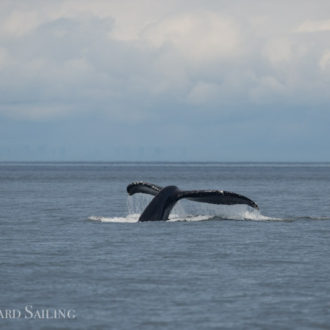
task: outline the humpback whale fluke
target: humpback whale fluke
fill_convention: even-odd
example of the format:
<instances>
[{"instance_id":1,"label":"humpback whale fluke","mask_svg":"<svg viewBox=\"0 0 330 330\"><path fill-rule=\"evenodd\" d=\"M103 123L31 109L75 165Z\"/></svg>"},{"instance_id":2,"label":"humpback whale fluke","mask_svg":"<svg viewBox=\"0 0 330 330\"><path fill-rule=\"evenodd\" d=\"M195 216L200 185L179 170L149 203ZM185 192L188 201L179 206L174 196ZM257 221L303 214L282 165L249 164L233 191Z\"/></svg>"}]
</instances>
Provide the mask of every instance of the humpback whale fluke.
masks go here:
<instances>
[{"instance_id":1,"label":"humpback whale fluke","mask_svg":"<svg viewBox=\"0 0 330 330\"><path fill-rule=\"evenodd\" d=\"M155 196L140 216L139 221L148 221L167 220L170 213L177 201L184 198L194 201L199 202L215 204L233 205L236 204L245 204L258 210L257 204L245 196L231 192L218 190L203 190L181 191L177 186L168 186L164 188L150 183L142 182L133 182L127 186L127 191L130 196L136 193L143 193Z\"/></svg>"}]
</instances>

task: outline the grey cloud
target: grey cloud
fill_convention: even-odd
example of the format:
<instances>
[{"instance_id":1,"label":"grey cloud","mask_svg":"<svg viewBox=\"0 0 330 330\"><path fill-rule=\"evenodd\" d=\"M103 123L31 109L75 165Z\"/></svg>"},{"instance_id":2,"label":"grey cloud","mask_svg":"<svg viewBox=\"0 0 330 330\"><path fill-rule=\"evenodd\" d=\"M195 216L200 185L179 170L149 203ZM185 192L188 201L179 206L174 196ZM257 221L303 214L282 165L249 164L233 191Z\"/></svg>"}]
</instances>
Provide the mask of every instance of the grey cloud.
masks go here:
<instances>
[{"instance_id":1,"label":"grey cloud","mask_svg":"<svg viewBox=\"0 0 330 330\"><path fill-rule=\"evenodd\" d=\"M157 154L161 157L184 150L186 158L191 158L195 148L199 149L199 159L213 159L214 148L228 156L241 145L255 145L259 142L261 149L269 145L274 148L290 137L290 128L294 132L292 146L325 141L326 128L321 124L329 119L330 50L328 30L324 28L329 19L323 14L330 11L330 5L324 1L291 1L287 3L275 1L207 1L131 2L130 8L118 1L31 1L28 6L16 1L1 2L0 43L0 117L30 122L33 127L38 127L39 123L56 126L47 145L61 157L64 146L68 157L75 151L76 158L84 158L84 151L93 149L93 157L108 155L115 157L126 154L135 159L139 149L144 160ZM77 125L73 130L78 137L86 131L86 137L82 138L87 148L80 147L77 139L67 144L66 139L71 138L70 127ZM45 147L31 137L30 144L36 155ZM248 149L242 147L241 155L250 156ZM105 140L109 143L112 151L108 150ZM10 148L19 150L15 143Z\"/></svg>"},{"instance_id":2,"label":"grey cloud","mask_svg":"<svg viewBox=\"0 0 330 330\"><path fill-rule=\"evenodd\" d=\"M109 16L105 18L89 14L49 18L27 33L10 39L3 37L2 47L11 59L1 65L1 90L4 95L0 110L4 114L13 112L13 99L21 108L25 102L31 105L35 101L34 117L38 114L39 102L44 103L46 113L47 101L53 104L50 116L56 114L54 103L58 103L60 115L66 107L68 111L99 110L109 112L116 118L122 115L136 117L136 111L141 115L160 105L166 98L200 107L204 111L209 108L235 104L289 103L330 101L324 91L328 86L327 74L323 73L319 63L327 51L326 42L328 35L324 33L312 36L294 32L293 27L303 20L294 12L281 14L282 5L259 6L254 2L251 9L241 3L250 15L241 16L235 5L210 11L206 5L202 11L181 8L179 13L164 17L143 27L137 38L120 40L113 33L119 18ZM31 106L26 106L27 118L31 112ZM24 114L24 109L20 109L18 116ZM202 4L195 2L195 6L200 8ZM36 18L39 8L34 8Z\"/></svg>"}]
</instances>

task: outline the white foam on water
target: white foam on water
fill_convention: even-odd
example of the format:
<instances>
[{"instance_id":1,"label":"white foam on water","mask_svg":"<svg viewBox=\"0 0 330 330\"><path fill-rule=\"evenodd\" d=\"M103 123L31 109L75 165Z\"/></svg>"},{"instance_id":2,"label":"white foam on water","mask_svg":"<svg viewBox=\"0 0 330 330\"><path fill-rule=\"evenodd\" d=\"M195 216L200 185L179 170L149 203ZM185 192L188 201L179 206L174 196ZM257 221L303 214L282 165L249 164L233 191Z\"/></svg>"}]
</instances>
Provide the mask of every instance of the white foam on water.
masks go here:
<instances>
[{"instance_id":1,"label":"white foam on water","mask_svg":"<svg viewBox=\"0 0 330 330\"><path fill-rule=\"evenodd\" d=\"M168 222L169 221L173 222L178 221L194 221L215 220L230 220L245 221L243 220L252 221L280 221L285 219L270 217L263 215L257 210L233 210L228 209L227 212L215 214L197 215L185 215L183 216L179 214L170 215Z\"/></svg>"},{"instance_id":2,"label":"white foam on water","mask_svg":"<svg viewBox=\"0 0 330 330\"><path fill-rule=\"evenodd\" d=\"M230 214L228 214L224 217L229 220L241 220L260 221L280 221L284 219L279 218L269 217L262 214L259 210L253 210L255 209L251 210L243 210L236 212L238 213L233 212ZM223 218L223 216L220 217Z\"/></svg>"},{"instance_id":3,"label":"white foam on water","mask_svg":"<svg viewBox=\"0 0 330 330\"><path fill-rule=\"evenodd\" d=\"M202 221L209 220L215 217L211 215L195 215L197 216L192 215L188 215L183 217L177 214L173 214L172 216L171 214L168 221L171 222L186 221L190 222L195 221Z\"/></svg>"},{"instance_id":4,"label":"white foam on water","mask_svg":"<svg viewBox=\"0 0 330 330\"><path fill-rule=\"evenodd\" d=\"M93 216L89 216L88 220L101 222L108 223L137 223L140 216L140 214L130 214L125 217L113 217ZM189 221L199 221L208 220L214 218L214 216L202 215L193 216L193 215L183 217L176 214L172 214L174 215L170 215L168 222Z\"/></svg>"},{"instance_id":5,"label":"white foam on water","mask_svg":"<svg viewBox=\"0 0 330 330\"><path fill-rule=\"evenodd\" d=\"M87 219L89 220L102 222L109 223L137 223L139 218L140 214L131 214L124 217L110 217L96 216L92 216Z\"/></svg>"},{"instance_id":6,"label":"white foam on water","mask_svg":"<svg viewBox=\"0 0 330 330\"><path fill-rule=\"evenodd\" d=\"M265 216L258 210L253 209L245 205L233 205L229 206L225 205L217 205L204 203L188 202L186 203L181 201L175 205L169 217L169 222L189 221L192 222L210 220L236 220L243 221L241 220L258 221L280 221L284 219ZM125 217L114 217L92 216L88 218L89 220L112 223L137 223L140 216L146 206L151 201L152 197L144 194L138 194L133 198L129 196L127 201L128 215Z\"/></svg>"},{"instance_id":7,"label":"white foam on water","mask_svg":"<svg viewBox=\"0 0 330 330\"><path fill-rule=\"evenodd\" d=\"M250 211L248 210L243 212L231 212L231 214L221 214L216 215L212 214L200 215L185 215L173 213L170 216L168 222L183 222L181 221L190 222L194 222L210 220L218 221L223 220L244 221L280 221L284 219L278 218L270 217L262 215L259 211ZM92 216L87 219L94 221L97 221L105 223L137 223L140 216L139 212L138 213L130 214L125 217L114 217Z\"/></svg>"}]
</instances>

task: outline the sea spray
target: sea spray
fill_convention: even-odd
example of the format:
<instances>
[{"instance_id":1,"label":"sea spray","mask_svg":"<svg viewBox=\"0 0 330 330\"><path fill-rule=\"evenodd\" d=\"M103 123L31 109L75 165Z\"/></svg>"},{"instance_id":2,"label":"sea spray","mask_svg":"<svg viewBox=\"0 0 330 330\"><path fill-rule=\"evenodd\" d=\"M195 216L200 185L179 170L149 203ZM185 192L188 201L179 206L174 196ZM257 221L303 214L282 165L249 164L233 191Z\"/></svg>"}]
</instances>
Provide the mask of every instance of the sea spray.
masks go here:
<instances>
[{"instance_id":1,"label":"sea spray","mask_svg":"<svg viewBox=\"0 0 330 330\"><path fill-rule=\"evenodd\" d=\"M262 215L260 211L251 208L245 205L216 205L212 204L191 202L186 200L182 200L177 203L173 209L169 217L169 222L184 221L194 221L217 220L245 220L256 221L283 220L279 218L274 218ZM145 194L137 194L136 196L127 196L127 215L123 217L115 217L93 216L87 218L90 220L103 222L122 223L136 223L144 209L149 204L153 197Z\"/></svg>"}]
</instances>

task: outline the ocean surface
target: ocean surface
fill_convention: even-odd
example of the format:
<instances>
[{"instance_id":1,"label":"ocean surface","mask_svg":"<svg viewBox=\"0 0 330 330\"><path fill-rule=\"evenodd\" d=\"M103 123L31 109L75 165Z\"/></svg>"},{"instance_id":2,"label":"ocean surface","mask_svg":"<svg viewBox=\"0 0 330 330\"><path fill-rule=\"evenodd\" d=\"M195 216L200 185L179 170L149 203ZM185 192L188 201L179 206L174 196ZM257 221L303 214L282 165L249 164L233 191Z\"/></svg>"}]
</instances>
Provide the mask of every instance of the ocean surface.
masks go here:
<instances>
[{"instance_id":1,"label":"ocean surface","mask_svg":"<svg viewBox=\"0 0 330 330\"><path fill-rule=\"evenodd\" d=\"M0 329L330 329L330 163L79 163L0 163ZM137 222L138 217L152 197L143 195L128 197L126 187L130 182L139 180L164 185L176 185L182 189L216 189L232 191L247 196L259 205L260 212L243 205L231 206L213 205L181 200L173 211L169 222Z\"/></svg>"}]
</instances>

